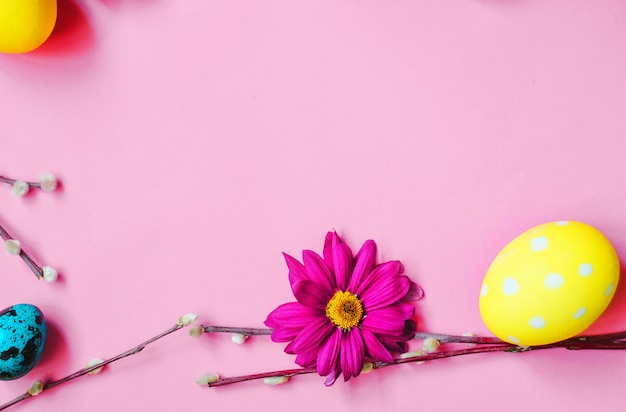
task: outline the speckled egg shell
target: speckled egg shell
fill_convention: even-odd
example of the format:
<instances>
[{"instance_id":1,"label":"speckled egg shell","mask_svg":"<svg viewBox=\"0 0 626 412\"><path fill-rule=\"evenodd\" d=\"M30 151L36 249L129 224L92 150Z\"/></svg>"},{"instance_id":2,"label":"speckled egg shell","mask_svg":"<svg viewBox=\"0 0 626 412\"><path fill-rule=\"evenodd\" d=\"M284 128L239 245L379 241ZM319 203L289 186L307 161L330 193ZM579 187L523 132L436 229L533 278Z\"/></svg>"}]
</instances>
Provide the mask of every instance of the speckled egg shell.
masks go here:
<instances>
[{"instance_id":1,"label":"speckled egg shell","mask_svg":"<svg viewBox=\"0 0 626 412\"><path fill-rule=\"evenodd\" d=\"M618 256L608 239L599 231L588 224L572 221L560 221L543 224L526 231L508 244L496 257L484 277L479 299L480 312L485 324L494 335L507 342L525 346L549 344L578 335L590 326L604 311L614 295L618 282L620 270Z\"/></svg>"},{"instance_id":2,"label":"speckled egg shell","mask_svg":"<svg viewBox=\"0 0 626 412\"><path fill-rule=\"evenodd\" d=\"M0 311L0 380L11 380L19 378L25 375L36 365L40 358L46 341L47 328L44 316L38 308L29 304L18 304Z\"/></svg>"}]
</instances>

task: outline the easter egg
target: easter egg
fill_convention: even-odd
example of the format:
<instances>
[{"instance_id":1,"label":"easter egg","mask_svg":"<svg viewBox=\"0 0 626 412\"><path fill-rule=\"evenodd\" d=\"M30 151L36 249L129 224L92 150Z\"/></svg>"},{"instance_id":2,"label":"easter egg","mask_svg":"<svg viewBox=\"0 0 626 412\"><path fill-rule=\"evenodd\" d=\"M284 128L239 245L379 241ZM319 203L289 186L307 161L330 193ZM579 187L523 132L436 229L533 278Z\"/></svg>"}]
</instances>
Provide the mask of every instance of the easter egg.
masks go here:
<instances>
[{"instance_id":1,"label":"easter egg","mask_svg":"<svg viewBox=\"0 0 626 412\"><path fill-rule=\"evenodd\" d=\"M52 32L56 22L57 16L57 0L0 0L0 52L7 53L23 53L31 51L37 48L46 41Z\"/></svg>"},{"instance_id":2,"label":"easter egg","mask_svg":"<svg viewBox=\"0 0 626 412\"><path fill-rule=\"evenodd\" d=\"M47 328L44 316L38 308L29 304L17 304L0 311L0 380L11 380L20 378L30 371L36 365L40 358L46 341Z\"/></svg>"},{"instance_id":3,"label":"easter egg","mask_svg":"<svg viewBox=\"0 0 626 412\"><path fill-rule=\"evenodd\" d=\"M550 344L578 335L592 324L604 311L613 297L618 284L620 269L618 256L608 239L600 232L588 224L572 221L560 221L539 225L521 234L502 249L495 258L484 277L479 299L480 314L485 324L494 335L507 342L523 346Z\"/></svg>"}]
</instances>

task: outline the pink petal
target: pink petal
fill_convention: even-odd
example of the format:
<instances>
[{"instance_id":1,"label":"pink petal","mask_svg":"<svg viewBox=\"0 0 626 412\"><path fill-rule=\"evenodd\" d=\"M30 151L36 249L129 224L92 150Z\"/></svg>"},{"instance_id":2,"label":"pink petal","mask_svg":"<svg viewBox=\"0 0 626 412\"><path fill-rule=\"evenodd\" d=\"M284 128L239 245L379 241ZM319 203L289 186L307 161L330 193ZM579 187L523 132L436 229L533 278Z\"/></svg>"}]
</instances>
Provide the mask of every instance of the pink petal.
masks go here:
<instances>
[{"instance_id":1,"label":"pink petal","mask_svg":"<svg viewBox=\"0 0 626 412\"><path fill-rule=\"evenodd\" d=\"M272 328L272 329L276 328L280 326L273 318L273 312L267 316L267 317L264 323L268 328Z\"/></svg>"},{"instance_id":2,"label":"pink petal","mask_svg":"<svg viewBox=\"0 0 626 412\"><path fill-rule=\"evenodd\" d=\"M324 385L328 387L332 386L335 382L338 376L340 375L341 371L340 366L337 366L331 373L327 375L325 380Z\"/></svg>"},{"instance_id":3,"label":"pink petal","mask_svg":"<svg viewBox=\"0 0 626 412\"><path fill-rule=\"evenodd\" d=\"M363 329L362 332L363 337L367 354L376 361L380 361L389 363L393 362L393 358L389 351L385 347L381 342L373 333L366 329Z\"/></svg>"},{"instance_id":4,"label":"pink petal","mask_svg":"<svg viewBox=\"0 0 626 412\"><path fill-rule=\"evenodd\" d=\"M364 359L365 351L363 337L360 329L354 328L348 333L351 344L350 346L352 350L352 374L355 378L357 376L361 373L364 363Z\"/></svg>"},{"instance_id":5,"label":"pink petal","mask_svg":"<svg viewBox=\"0 0 626 412\"><path fill-rule=\"evenodd\" d=\"M350 280L347 289L355 294L358 287L366 275L370 274L375 264L376 252L376 243L372 240L367 240L363 245L357 254L355 260L355 266Z\"/></svg>"},{"instance_id":6,"label":"pink petal","mask_svg":"<svg viewBox=\"0 0 626 412\"><path fill-rule=\"evenodd\" d=\"M381 338L385 336L398 342L411 341L415 336L416 327L416 323L413 319L409 319L405 321L404 328L402 332L398 334L377 334L378 337Z\"/></svg>"},{"instance_id":7,"label":"pink petal","mask_svg":"<svg viewBox=\"0 0 626 412\"><path fill-rule=\"evenodd\" d=\"M404 341L400 341L393 337L389 337L384 335L377 335L380 341L389 351L393 352L404 353L408 351L408 344Z\"/></svg>"},{"instance_id":8,"label":"pink petal","mask_svg":"<svg viewBox=\"0 0 626 412\"><path fill-rule=\"evenodd\" d=\"M308 351L314 348L319 348L320 344L326 339L333 329L333 324L325 317L317 320L302 328L293 341L293 349L296 353L300 353Z\"/></svg>"},{"instance_id":9,"label":"pink petal","mask_svg":"<svg viewBox=\"0 0 626 412\"><path fill-rule=\"evenodd\" d=\"M341 329L335 327L335 330L321 346L319 349L317 360L317 371L320 376L327 376L336 367L341 347L342 333Z\"/></svg>"},{"instance_id":10,"label":"pink petal","mask_svg":"<svg viewBox=\"0 0 626 412\"><path fill-rule=\"evenodd\" d=\"M326 236L325 239L323 251L323 258L331 272L334 271L334 264L333 243L336 241L334 240L339 238L335 231L331 232L329 231Z\"/></svg>"},{"instance_id":11,"label":"pink petal","mask_svg":"<svg viewBox=\"0 0 626 412\"><path fill-rule=\"evenodd\" d=\"M295 282L292 286L293 293L299 303L313 309L324 312L327 304L332 296L330 292L322 288L316 283L310 280L301 280Z\"/></svg>"},{"instance_id":12,"label":"pink petal","mask_svg":"<svg viewBox=\"0 0 626 412\"><path fill-rule=\"evenodd\" d=\"M375 334L378 338L389 350L397 352L406 352L408 347L406 342L414 339L416 323L412 320L406 320L405 323L405 327L401 334Z\"/></svg>"},{"instance_id":13,"label":"pink petal","mask_svg":"<svg viewBox=\"0 0 626 412\"><path fill-rule=\"evenodd\" d=\"M347 335L342 336L342 342L340 354L340 365L342 373L344 376L344 380L347 381L351 377L350 368L351 366L349 361L350 351L348 350Z\"/></svg>"},{"instance_id":14,"label":"pink petal","mask_svg":"<svg viewBox=\"0 0 626 412\"><path fill-rule=\"evenodd\" d=\"M296 354L296 352L294 349L294 345L292 340L284 349L284 352L288 354Z\"/></svg>"},{"instance_id":15,"label":"pink petal","mask_svg":"<svg viewBox=\"0 0 626 412\"><path fill-rule=\"evenodd\" d=\"M369 330L374 333L379 334L400 335L404 332L405 326L405 320L410 319L414 314L415 308L408 304L398 304L393 306L387 307L369 312L362 322L362 327Z\"/></svg>"},{"instance_id":16,"label":"pink petal","mask_svg":"<svg viewBox=\"0 0 626 412\"><path fill-rule=\"evenodd\" d=\"M370 287L372 283L376 282L379 278L389 278L396 277L403 271L402 264L398 261L390 261L381 264L375 267L370 273L366 273L359 285L357 286L356 293L359 297L366 290Z\"/></svg>"},{"instance_id":17,"label":"pink petal","mask_svg":"<svg viewBox=\"0 0 626 412\"><path fill-rule=\"evenodd\" d=\"M390 305L399 301L406 295L410 288L410 280L405 276L382 277L382 276L377 279L366 289L361 293L360 297L367 312L374 310Z\"/></svg>"},{"instance_id":18,"label":"pink petal","mask_svg":"<svg viewBox=\"0 0 626 412\"><path fill-rule=\"evenodd\" d=\"M410 281L410 289L402 300L404 302L418 301L424 297L424 292L422 288L416 283L412 281Z\"/></svg>"},{"instance_id":19,"label":"pink petal","mask_svg":"<svg viewBox=\"0 0 626 412\"><path fill-rule=\"evenodd\" d=\"M308 275L307 274L304 266L298 260L287 254L283 253L289 272L289 281L292 286L296 281L308 279Z\"/></svg>"},{"instance_id":20,"label":"pink petal","mask_svg":"<svg viewBox=\"0 0 626 412\"><path fill-rule=\"evenodd\" d=\"M337 286L340 290L346 290L352 271L353 257L352 252L346 243L337 243L333 245L334 259L334 269Z\"/></svg>"},{"instance_id":21,"label":"pink petal","mask_svg":"<svg viewBox=\"0 0 626 412\"><path fill-rule=\"evenodd\" d=\"M271 340L274 342L289 342L295 339L301 329L289 328L280 327L273 330L271 336Z\"/></svg>"},{"instance_id":22,"label":"pink petal","mask_svg":"<svg viewBox=\"0 0 626 412\"><path fill-rule=\"evenodd\" d=\"M296 328L301 328L320 317L320 312L303 305L298 302L289 302L281 305L273 311L270 315L272 319L276 324L287 327Z\"/></svg>"},{"instance_id":23,"label":"pink petal","mask_svg":"<svg viewBox=\"0 0 626 412\"><path fill-rule=\"evenodd\" d=\"M343 335L340 358L341 367L345 382L353 376L355 377L359 375L364 363L364 348L363 339L359 328L354 328Z\"/></svg>"},{"instance_id":24,"label":"pink petal","mask_svg":"<svg viewBox=\"0 0 626 412\"><path fill-rule=\"evenodd\" d=\"M298 365L304 368L309 368L315 366L316 364L317 352L318 354L317 348L304 352L297 354L295 361Z\"/></svg>"},{"instance_id":25,"label":"pink petal","mask_svg":"<svg viewBox=\"0 0 626 412\"><path fill-rule=\"evenodd\" d=\"M336 284L324 260L316 253L309 250L302 251L304 265L309 279L315 282L330 293L334 293L336 290Z\"/></svg>"}]
</instances>

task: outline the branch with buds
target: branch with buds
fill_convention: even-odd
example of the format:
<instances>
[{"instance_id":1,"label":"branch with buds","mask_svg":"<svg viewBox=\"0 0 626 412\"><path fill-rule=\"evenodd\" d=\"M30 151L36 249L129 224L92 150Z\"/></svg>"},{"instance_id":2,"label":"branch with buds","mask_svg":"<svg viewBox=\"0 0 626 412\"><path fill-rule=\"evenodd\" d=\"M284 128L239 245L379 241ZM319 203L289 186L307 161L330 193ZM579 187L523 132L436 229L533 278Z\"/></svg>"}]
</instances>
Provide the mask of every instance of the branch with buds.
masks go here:
<instances>
[{"instance_id":1,"label":"branch with buds","mask_svg":"<svg viewBox=\"0 0 626 412\"><path fill-rule=\"evenodd\" d=\"M119 360L136 354L142 351L145 347L154 342L193 323L197 319L197 315L189 313L180 317L177 323L163 332L137 345L130 349L110 358L104 360L97 358L90 360L85 367L69 375L57 380L45 383L41 380L36 380L26 392L6 403L0 406L0 411L4 410L29 398L39 395L43 392L85 375L91 375L99 373L103 367Z\"/></svg>"},{"instance_id":2,"label":"branch with buds","mask_svg":"<svg viewBox=\"0 0 626 412\"><path fill-rule=\"evenodd\" d=\"M422 349L402 354L391 362L370 361L363 364L361 373L368 373L376 369L409 363L418 364L428 361L465 355L493 352L506 352L517 353L556 348L564 348L570 350L595 349L626 349L626 331L615 333L577 337L546 345L534 346L522 346L509 343L493 337L482 337L469 334L461 335L436 334L419 332L414 335L414 339L422 341ZM99 373L105 366L143 351L145 347L187 326L192 337L199 337L204 334L221 333L230 333L233 343L244 344L250 336L268 336L272 334L273 329L197 325L191 326L197 319L197 315L189 313L180 317L174 325L153 337L115 356L106 359L94 358L83 368L60 379L47 382L36 380L27 391L7 403L0 405L0 411L68 382L80 377ZM269 371L239 376L222 378L216 373L209 373L199 377L195 383L203 386L214 387L255 380L260 380L269 385L278 385L286 383L294 376L318 373L315 367ZM20 242L15 238L0 224L0 237L4 242L7 254L19 256L37 277L51 282L57 279L57 271L49 266L40 266L24 251ZM31 182L0 176L0 183L11 185L13 194L19 197L25 196L31 188L49 192L56 190L58 183L53 175L44 173L38 182Z\"/></svg>"},{"instance_id":3,"label":"branch with buds","mask_svg":"<svg viewBox=\"0 0 626 412\"><path fill-rule=\"evenodd\" d=\"M31 188L38 189L48 192L54 191L58 187L58 182L55 176L49 173L41 173L39 181L36 182L10 178L4 176L0 176L0 183L5 183L12 186L12 191L15 196L20 197L25 196Z\"/></svg>"},{"instance_id":4,"label":"branch with buds","mask_svg":"<svg viewBox=\"0 0 626 412\"><path fill-rule=\"evenodd\" d=\"M576 337L552 344L536 346L521 346L508 343L494 337L484 337L471 334L459 335L437 334L419 332L414 335L414 339L422 341L422 350L414 351L405 353L391 363L379 362L365 362L361 373L368 373L374 370L396 365L411 363L418 364L426 361L473 354L492 352L504 352L517 353L557 348L564 348L570 350L595 349L606 349L621 350L626 349L626 331L606 334ZM261 379L267 384L273 385L285 383L292 377L299 375L317 373L316 368L298 368L294 369L272 371L233 377L223 378L216 373L209 373L201 376L197 379L196 384L214 387ZM230 333L234 336L271 335L272 329L243 328L197 325L190 328L190 335L198 337L204 333ZM460 349L449 349L444 346L449 344L464 344L468 346Z\"/></svg>"},{"instance_id":5,"label":"branch with buds","mask_svg":"<svg viewBox=\"0 0 626 412\"><path fill-rule=\"evenodd\" d=\"M31 256L23 249L20 241L12 237L7 230L0 224L0 236L4 242L6 252L11 255L19 256L35 275L39 279L43 279L49 282L57 281L58 273L52 266L41 266L35 262ZM18 197L22 197L26 195L31 188L42 190L46 192L54 191L58 187L58 182L55 176L49 173L43 173L38 182L32 182L14 179L3 176L0 176L0 183L5 183L11 185L13 194Z\"/></svg>"},{"instance_id":6,"label":"branch with buds","mask_svg":"<svg viewBox=\"0 0 626 412\"><path fill-rule=\"evenodd\" d=\"M570 350L595 349L626 349L626 331L614 333L576 337L552 344L537 346L521 346L508 343L494 337L483 337L470 334L461 335L436 334L419 332L414 335L414 339L422 341L422 350L405 353L391 363L379 362L366 362L363 366L362 373L368 373L374 370L409 363L418 364L428 361L466 355L493 352L503 352L518 353L557 348L564 348ZM0 406L1 411L53 388L82 376L95 374L101 371L104 366L141 352L148 345L195 322L198 316L190 313L180 317L176 324L159 334L117 355L105 360L97 358L92 360L83 368L63 378L47 383L37 379L27 391L14 399ZM261 380L268 385L278 385L286 383L294 376L317 373L316 368L293 368L224 378L216 373L203 374L196 380L197 384L210 387L222 386L254 380ZM203 325L194 325L189 328L189 335L197 338L204 334L215 333L231 333L234 343L243 343L249 336L270 336L273 329L261 328L229 327ZM448 348L450 344L462 344L467 346Z\"/></svg>"}]
</instances>

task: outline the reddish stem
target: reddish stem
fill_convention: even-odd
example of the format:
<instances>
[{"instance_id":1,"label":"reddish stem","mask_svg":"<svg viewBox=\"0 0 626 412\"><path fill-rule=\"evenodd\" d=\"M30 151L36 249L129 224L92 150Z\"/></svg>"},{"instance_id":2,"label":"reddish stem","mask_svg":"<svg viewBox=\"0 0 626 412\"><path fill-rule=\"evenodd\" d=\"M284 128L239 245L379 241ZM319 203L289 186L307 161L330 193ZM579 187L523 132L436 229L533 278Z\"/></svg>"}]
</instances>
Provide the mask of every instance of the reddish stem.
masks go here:
<instances>
[{"instance_id":1,"label":"reddish stem","mask_svg":"<svg viewBox=\"0 0 626 412\"><path fill-rule=\"evenodd\" d=\"M49 382L44 385L42 392L49 390L55 387L89 373L104 366L129 356L139 353L148 345L184 327L178 323L165 331L146 341L120 354L95 365L81 369L69 375L55 381ZM9 407L27 399L33 396L27 392L0 406L0 411L7 409Z\"/></svg>"},{"instance_id":2,"label":"reddish stem","mask_svg":"<svg viewBox=\"0 0 626 412\"><path fill-rule=\"evenodd\" d=\"M246 381L253 380L284 376L289 377L305 374L315 373L317 369L313 368L298 368L296 369L292 369L269 372L240 376L220 379L216 382L207 384L211 387L222 386Z\"/></svg>"},{"instance_id":3,"label":"reddish stem","mask_svg":"<svg viewBox=\"0 0 626 412\"><path fill-rule=\"evenodd\" d=\"M438 351L411 357L397 359L392 363L375 362L372 369L377 369L395 365L440 359L465 355L492 352L524 352L556 348L565 348L571 350L595 349L604 350L608 349L619 350L626 350L626 342L620 339L626 339L626 331L597 335L576 337L552 344L546 345L524 347L508 343L493 337L466 336L424 333L420 332L415 334L415 339L423 340L429 338L437 339L442 343L456 343L475 344L479 346L447 351ZM273 371L220 379L216 382L207 385L211 387L221 386L253 380L282 376L292 376L304 374L316 373L315 368L303 368L277 371ZM204 330L208 332L224 332L248 334L252 329L258 334L271 334L271 329L228 328L203 326Z\"/></svg>"}]
</instances>

